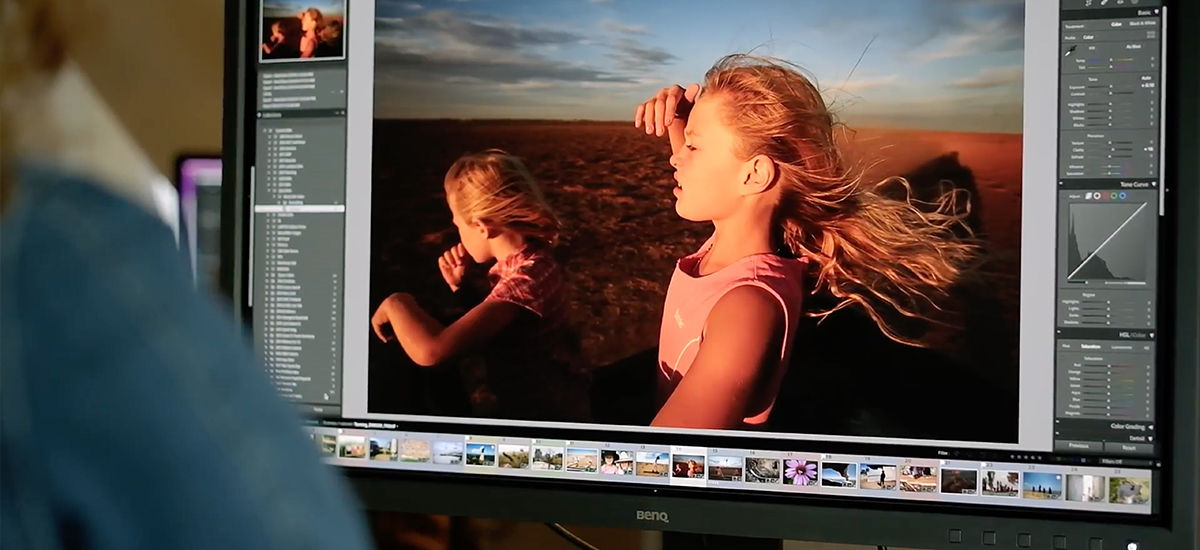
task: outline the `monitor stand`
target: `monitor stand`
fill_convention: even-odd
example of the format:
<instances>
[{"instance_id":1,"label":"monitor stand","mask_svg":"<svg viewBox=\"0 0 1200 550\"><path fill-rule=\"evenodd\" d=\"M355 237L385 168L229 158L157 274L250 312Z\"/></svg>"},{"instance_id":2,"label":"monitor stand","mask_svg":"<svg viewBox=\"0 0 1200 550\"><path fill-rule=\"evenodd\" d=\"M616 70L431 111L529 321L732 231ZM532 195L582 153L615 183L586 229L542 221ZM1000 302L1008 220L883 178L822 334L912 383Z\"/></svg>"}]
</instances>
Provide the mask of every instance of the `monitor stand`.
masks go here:
<instances>
[{"instance_id":1,"label":"monitor stand","mask_svg":"<svg viewBox=\"0 0 1200 550\"><path fill-rule=\"evenodd\" d=\"M662 550L783 550L783 541L779 539L752 538L732 536L671 532L662 532Z\"/></svg>"}]
</instances>

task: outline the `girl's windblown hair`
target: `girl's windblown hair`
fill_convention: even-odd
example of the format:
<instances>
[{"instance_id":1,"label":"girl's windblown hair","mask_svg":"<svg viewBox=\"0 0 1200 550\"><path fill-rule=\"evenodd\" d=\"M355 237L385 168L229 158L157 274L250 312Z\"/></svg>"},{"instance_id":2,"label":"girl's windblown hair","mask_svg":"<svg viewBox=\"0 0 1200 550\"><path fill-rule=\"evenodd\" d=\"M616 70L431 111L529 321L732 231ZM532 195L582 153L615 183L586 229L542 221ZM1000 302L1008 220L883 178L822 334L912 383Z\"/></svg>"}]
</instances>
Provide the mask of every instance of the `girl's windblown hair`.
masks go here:
<instances>
[{"instance_id":1,"label":"girl's windblown hair","mask_svg":"<svg viewBox=\"0 0 1200 550\"><path fill-rule=\"evenodd\" d=\"M797 257L807 257L813 266L813 293L826 292L837 300L831 308L808 312L819 319L847 306L860 306L889 338L914 346L922 343L902 334L897 322L906 318L939 323L939 312L951 286L978 260L980 248L965 222L970 210L967 190L947 191L932 203L916 200L906 179L893 176L877 182L865 181L866 165L846 162L835 140L836 123L817 87L794 66L782 60L739 54L721 58L706 74L703 93L728 99L727 120L740 139L740 156L747 158L761 154L775 160L781 192L775 222L777 242Z\"/></svg>"},{"instance_id":2,"label":"girl's windblown hair","mask_svg":"<svg viewBox=\"0 0 1200 550\"><path fill-rule=\"evenodd\" d=\"M468 222L479 221L498 228L508 228L527 238L536 239L548 245L554 245L561 230L561 222L548 204L530 172L520 159L499 149L490 149L482 152L461 156L449 169L443 181L447 196L455 199L457 206L468 218Z\"/></svg>"}]
</instances>

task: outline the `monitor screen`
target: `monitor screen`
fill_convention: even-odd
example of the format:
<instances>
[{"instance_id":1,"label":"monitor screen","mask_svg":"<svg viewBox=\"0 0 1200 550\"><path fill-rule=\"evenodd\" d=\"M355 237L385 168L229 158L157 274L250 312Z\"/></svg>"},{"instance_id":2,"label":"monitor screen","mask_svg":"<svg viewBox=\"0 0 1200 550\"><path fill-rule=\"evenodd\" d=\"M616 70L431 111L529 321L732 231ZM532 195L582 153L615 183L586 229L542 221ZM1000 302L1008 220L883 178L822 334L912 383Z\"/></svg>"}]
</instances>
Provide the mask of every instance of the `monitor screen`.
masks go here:
<instances>
[{"instance_id":1,"label":"monitor screen","mask_svg":"<svg viewBox=\"0 0 1200 550\"><path fill-rule=\"evenodd\" d=\"M1167 8L1159 0L942 2L877 0L726 2L347 2L343 0L275 0L252 5L246 92L244 310L267 370L282 396L305 410L314 444L338 466L531 484L548 480L587 490L681 487L716 498L821 498L867 505L915 505L1105 521L1162 521L1171 362L1161 345L1174 317L1166 252L1174 225L1164 169Z\"/></svg>"},{"instance_id":2,"label":"monitor screen","mask_svg":"<svg viewBox=\"0 0 1200 550\"><path fill-rule=\"evenodd\" d=\"M184 250L195 281L198 287L214 290L218 288L221 244L221 202L222 160L217 156L182 156L177 160L176 179L180 200L180 225L181 229L180 248Z\"/></svg>"}]
</instances>

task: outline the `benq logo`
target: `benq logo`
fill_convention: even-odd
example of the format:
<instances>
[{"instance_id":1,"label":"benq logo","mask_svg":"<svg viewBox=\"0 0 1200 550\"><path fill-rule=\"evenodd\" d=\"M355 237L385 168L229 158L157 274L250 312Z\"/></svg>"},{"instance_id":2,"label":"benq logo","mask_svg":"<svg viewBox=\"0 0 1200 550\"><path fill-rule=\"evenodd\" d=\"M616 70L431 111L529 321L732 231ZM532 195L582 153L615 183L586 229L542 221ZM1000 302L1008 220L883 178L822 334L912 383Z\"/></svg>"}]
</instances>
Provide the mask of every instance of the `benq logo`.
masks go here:
<instances>
[{"instance_id":1,"label":"benq logo","mask_svg":"<svg viewBox=\"0 0 1200 550\"><path fill-rule=\"evenodd\" d=\"M638 520L649 521L656 521L668 524L670 523L668 513L655 511L644 511L640 510L636 512L636 517Z\"/></svg>"}]
</instances>

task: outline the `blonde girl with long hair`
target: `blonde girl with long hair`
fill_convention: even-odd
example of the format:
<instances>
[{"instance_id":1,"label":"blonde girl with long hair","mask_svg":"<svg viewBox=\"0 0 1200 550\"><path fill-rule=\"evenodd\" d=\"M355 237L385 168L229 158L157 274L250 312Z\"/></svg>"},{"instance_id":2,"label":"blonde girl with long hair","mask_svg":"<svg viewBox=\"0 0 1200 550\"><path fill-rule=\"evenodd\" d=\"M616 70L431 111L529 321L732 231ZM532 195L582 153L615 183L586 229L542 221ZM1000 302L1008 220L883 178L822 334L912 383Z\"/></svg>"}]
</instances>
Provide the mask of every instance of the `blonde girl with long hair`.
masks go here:
<instances>
[{"instance_id":1,"label":"blonde girl with long hair","mask_svg":"<svg viewBox=\"0 0 1200 550\"><path fill-rule=\"evenodd\" d=\"M396 341L416 364L427 368L478 351L486 363L486 381L490 402L484 404L473 398L477 415L544 420L580 420L588 414L582 379L568 329L564 272L551 253L562 226L523 161L501 150L493 149L460 157L449 169L444 180L446 200L461 241L438 257L438 268L451 291L460 292L468 267L494 262L487 273L491 287L486 297L457 320L445 327L420 307L412 294L393 293L380 304L371 319L374 334L383 342Z\"/></svg>"},{"instance_id":2,"label":"blonde girl with long hair","mask_svg":"<svg viewBox=\"0 0 1200 550\"><path fill-rule=\"evenodd\" d=\"M762 429L767 424L793 351L792 344L802 316L823 317L848 306L861 309L892 340L919 346L899 329L900 322L933 321L949 289L978 256L978 244L964 234L965 201L961 191L948 192L932 203L890 198L890 190L909 187L901 177L867 182L862 166L847 161L835 140L835 121L815 84L792 65L776 59L733 54L717 61L700 84L666 87L637 107L634 124L650 134L670 137L677 213L686 220L713 223L713 234L698 251L678 261L665 300L659 350L660 408L652 424L677 427ZM804 296L821 292L835 297L835 306L824 310L805 311Z\"/></svg>"},{"instance_id":3,"label":"blonde girl with long hair","mask_svg":"<svg viewBox=\"0 0 1200 550\"><path fill-rule=\"evenodd\" d=\"M297 18L300 20L302 36L300 40L300 58L310 58L315 57L320 40L320 36L325 24L322 12L316 8L308 8L298 14Z\"/></svg>"}]
</instances>

